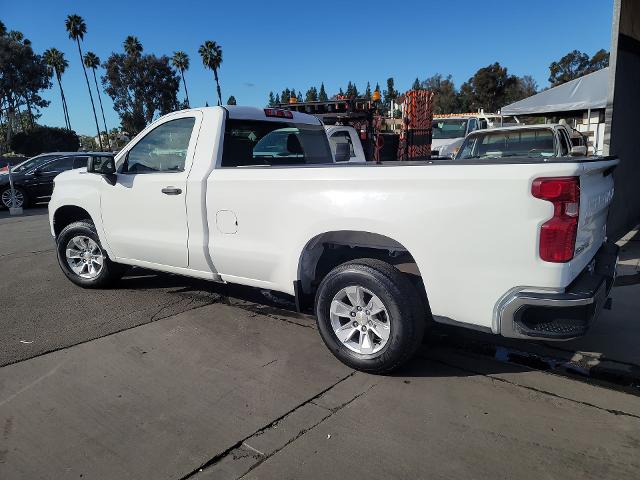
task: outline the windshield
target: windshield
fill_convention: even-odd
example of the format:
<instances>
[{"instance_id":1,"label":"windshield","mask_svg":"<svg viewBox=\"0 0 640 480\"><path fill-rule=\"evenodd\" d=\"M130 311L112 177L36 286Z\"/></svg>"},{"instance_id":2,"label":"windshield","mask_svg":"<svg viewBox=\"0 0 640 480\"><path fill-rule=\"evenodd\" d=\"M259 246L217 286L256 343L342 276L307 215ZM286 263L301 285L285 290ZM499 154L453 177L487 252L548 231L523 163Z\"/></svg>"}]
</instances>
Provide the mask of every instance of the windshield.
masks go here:
<instances>
[{"instance_id":1,"label":"windshield","mask_svg":"<svg viewBox=\"0 0 640 480\"><path fill-rule=\"evenodd\" d=\"M466 135L467 124L468 120L464 119L437 119L432 121L432 139L447 139L460 138Z\"/></svg>"},{"instance_id":2,"label":"windshield","mask_svg":"<svg viewBox=\"0 0 640 480\"><path fill-rule=\"evenodd\" d=\"M19 164L12 168L13 173L25 172L33 168L35 168L43 164L47 161L57 157L57 155L42 155L33 157Z\"/></svg>"},{"instance_id":3,"label":"windshield","mask_svg":"<svg viewBox=\"0 0 640 480\"><path fill-rule=\"evenodd\" d=\"M519 156L528 157L550 157L555 155L554 134L551 129L519 129L511 131L486 131L482 133L469 136L464 142L456 158L458 160L478 158L498 158Z\"/></svg>"}]
</instances>

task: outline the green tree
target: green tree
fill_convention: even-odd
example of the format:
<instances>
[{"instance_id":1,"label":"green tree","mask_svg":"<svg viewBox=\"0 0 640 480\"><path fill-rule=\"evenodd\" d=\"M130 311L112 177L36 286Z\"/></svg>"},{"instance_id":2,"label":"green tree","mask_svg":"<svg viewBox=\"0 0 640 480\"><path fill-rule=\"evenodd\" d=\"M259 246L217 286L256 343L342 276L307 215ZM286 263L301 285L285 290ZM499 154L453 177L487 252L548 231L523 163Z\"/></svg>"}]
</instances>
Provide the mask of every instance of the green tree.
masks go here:
<instances>
[{"instance_id":1,"label":"green tree","mask_svg":"<svg viewBox=\"0 0 640 480\"><path fill-rule=\"evenodd\" d=\"M506 88L505 95L504 104L509 104L536 94L538 89L537 83L534 78L528 75L521 77L516 77L514 82Z\"/></svg>"},{"instance_id":2,"label":"green tree","mask_svg":"<svg viewBox=\"0 0 640 480\"><path fill-rule=\"evenodd\" d=\"M30 44L18 40L16 35L5 34L0 37L0 122L3 122L2 129L5 140L0 147L0 151L7 149L15 131L33 128L36 120L39 116L39 109L45 107L50 103L38 95L40 91L51 87L51 77L50 70L43 58L33 52ZM21 111L22 107L26 107L27 115L23 115Z\"/></svg>"},{"instance_id":3,"label":"green tree","mask_svg":"<svg viewBox=\"0 0 640 480\"><path fill-rule=\"evenodd\" d=\"M284 104L289 103L289 101L291 97L291 91L288 89L290 88L287 88L283 90L280 96L280 103Z\"/></svg>"},{"instance_id":4,"label":"green tree","mask_svg":"<svg viewBox=\"0 0 640 480\"><path fill-rule=\"evenodd\" d=\"M218 105L222 105L222 101L221 92L218 75L218 69L220 68L222 61L222 48L214 41L206 40L200 47L198 51L202 58L204 67L213 70L217 90L218 100Z\"/></svg>"},{"instance_id":5,"label":"green tree","mask_svg":"<svg viewBox=\"0 0 640 480\"><path fill-rule=\"evenodd\" d=\"M280 104L281 102L280 96L277 93L275 96L274 102L274 106Z\"/></svg>"},{"instance_id":6,"label":"green tree","mask_svg":"<svg viewBox=\"0 0 640 480\"><path fill-rule=\"evenodd\" d=\"M141 55L143 50L143 46L136 36L128 35L123 43L124 50L129 57L135 58L139 58Z\"/></svg>"},{"instance_id":7,"label":"green tree","mask_svg":"<svg viewBox=\"0 0 640 480\"><path fill-rule=\"evenodd\" d=\"M111 151L111 146L108 135L109 130L107 126L104 112L103 103L102 104L100 89L98 85L96 73L97 68L100 66L100 60L98 56L92 52L88 51L84 56L84 64L86 68L90 68L93 73L94 81L103 120L104 130L108 147Z\"/></svg>"},{"instance_id":8,"label":"green tree","mask_svg":"<svg viewBox=\"0 0 640 480\"><path fill-rule=\"evenodd\" d=\"M15 135L11 141L11 147L13 151L29 156L37 155L44 152L59 151L77 151L80 145L78 137L76 133L67 129L37 125L28 132L21 132Z\"/></svg>"},{"instance_id":9,"label":"green tree","mask_svg":"<svg viewBox=\"0 0 640 480\"><path fill-rule=\"evenodd\" d=\"M119 115L124 131L131 135L135 135L154 119L157 114L163 115L174 111L178 104L177 95L180 84L180 79L170 64L170 59L166 56L145 55L133 56L113 53L104 64L105 74L102 78L102 82L108 95L112 98L115 110Z\"/></svg>"},{"instance_id":10,"label":"green tree","mask_svg":"<svg viewBox=\"0 0 640 480\"><path fill-rule=\"evenodd\" d=\"M591 57L590 62L590 70L593 72L599 70L608 66L609 64L609 59L610 55L609 52L603 49L600 49Z\"/></svg>"},{"instance_id":11,"label":"green tree","mask_svg":"<svg viewBox=\"0 0 640 480\"><path fill-rule=\"evenodd\" d=\"M364 97L367 100L371 100L372 93L371 89L370 82L367 82L367 85L365 90Z\"/></svg>"},{"instance_id":12,"label":"green tree","mask_svg":"<svg viewBox=\"0 0 640 480\"><path fill-rule=\"evenodd\" d=\"M318 99L318 93L316 87L312 86L307 91L305 95L305 100L306 102L310 102L317 101Z\"/></svg>"},{"instance_id":13,"label":"green tree","mask_svg":"<svg viewBox=\"0 0 640 480\"><path fill-rule=\"evenodd\" d=\"M87 73L83 60L83 56L80 41L83 40L87 30L84 20L78 15L73 14L68 16L65 22L65 26L70 39L75 40L77 44L80 60L83 70L89 94L96 127L98 135L100 149L102 152L103 148L100 132L95 106Z\"/></svg>"},{"instance_id":14,"label":"green tree","mask_svg":"<svg viewBox=\"0 0 640 480\"><path fill-rule=\"evenodd\" d=\"M412 85L412 90L421 90L422 88L422 87L421 83L417 77L416 78Z\"/></svg>"},{"instance_id":15,"label":"green tree","mask_svg":"<svg viewBox=\"0 0 640 480\"><path fill-rule=\"evenodd\" d=\"M188 109L190 105L184 71L189 69L190 64L188 55L182 51L175 51L171 59L173 67L177 69L180 73L184 87L187 107Z\"/></svg>"},{"instance_id":16,"label":"green tree","mask_svg":"<svg viewBox=\"0 0 640 480\"><path fill-rule=\"evenodd\" d=\"M276 101L272 90L271 92L270 90L269 95L268 105L269 107L273 107L276 105Z\"/></svg>"},{"instance_id":17,"label":"green tree","mask_svg":"<svg viewBox=\"0 0 640 480\"><path fill-rule=\"evenodd\" d=\"M321 86L319 91L318 100L322 102L324 102L328 101L328 97L326 93L325 88L323 83L321 83Z\"/></svg>"},{"instance_id":18,"label":"green tree","mask_svg":"<svg viewBox=\"0 0 640 480\"><path fill-rule=\"evenodd\" d=\"M590 59L587 54L577 50L570 52L557 61L552 62L549 67L550 76L549 81L553 87L567 82L596 71L608 66L609 62L609 54L606 50L600 49Z\"/></svg>"},{"instance_id":19,"label":"green tree","mask_svg":"<svg viewBox=\"0 0 640 480\"><path fill-rule=\"evenodd\" d=\"M237 105L237 103L236 98L232 95L228 98L227 103L227 105Z\"/></svg>"},{"instance_id":20,"label":"green tree","mask_svg":"<svg viewBox=\"0 0 640 480\"><path fill-rule=\"evenodd\" d=\"M384 103L386 108L389 109L391 105L391 101L395 100L397 98L398 94L394 87L394 81L393 77L387 78L387 89L383 92L384 98Z\"/></svg>"},{"instance_id":21,"label":"green tree","mask_svg":"<svg viewBox=\"0 0 640 480\"><path fill-rule=\"evenodd\" d=\"M50 48L43 53L43 58L49 67L50 69L50 74L55 76L58 83L61 96L65 125L68 130L71 130L70 118L69 116L67 103L62 84L61 78L66 69L69 65L62 52L55 48Z\"/></svg>"},{"instance_id":22,"label":"green tree","mask_svg":"<svg viewBox=\"0 0 640 480\"><path fill-rule=\"evenodd\" d=\"M420 83L421 88L428 90L434 93L433 102L433 112L436 114L446 114L460 112L460 101L453 81L451 75L444 77L438 73L426 79Z\"/></svg>"},{"instance_id":23,"label":"green tree","mask_svg":"<svg viewBox=\"0 0 640 480\"><path fill-rule=\"evenodd\" d=\"M347 87L346 92L346 96L349 98L357 98L358 96L358 92L357 88L353 82L349 81Z\"/></svg>"},{"instance_id":24,"label":"green tree","mask_svg":"<svg viewBox=\"0 0 640 480\"><path fill-rule=\"evenodd\" d=\"M0 37L2 37L6 35L7 34L7 30L5 25L1 20L0 22Z\"/></svg>"},{"instance_id":25,"label":"green tree","mask_svg":"<svg viewBox=\"0 0 640 480\"><path fill-rule=\"evenodd\" d=\"M494 64L481 68L466 82L461 86L460 93L461 106L468 111L474 111L479 109L483 109L488 112L495 112L506 103L506 94L514 85L517 81L517 77L508 74L507 68L502 66L497 62Z\"/></svg>"}]
</instances>

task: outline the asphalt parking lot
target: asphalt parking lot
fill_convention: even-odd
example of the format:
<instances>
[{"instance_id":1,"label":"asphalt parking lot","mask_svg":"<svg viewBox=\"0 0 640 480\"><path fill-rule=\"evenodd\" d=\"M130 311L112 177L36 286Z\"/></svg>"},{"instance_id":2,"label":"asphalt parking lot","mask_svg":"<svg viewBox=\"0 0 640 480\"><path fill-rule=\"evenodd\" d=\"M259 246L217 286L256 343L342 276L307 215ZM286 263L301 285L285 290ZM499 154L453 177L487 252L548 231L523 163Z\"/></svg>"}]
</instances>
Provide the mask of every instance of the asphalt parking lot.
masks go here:
<instances>
[{"instance_id":1,"label":"asphalt parking lot","mask_svg":"<svg viewBox=\"0 0 640 480\"><path fill-rule=\"evenodd\" d=\"M618 479L640 477L640 399L637 395L506 362L436 342L428 342L414 361L392 376L372 376L350 370L333 358L323 345L311 317L295 313L288 302L253 289L235 288L134 269L114 290L83 291L66 280L57 266L45 210L37 208L24 217L0 217L0 479L73 478L197 479L252 478L340 478L355 475L371 478L506 478Z\"/></svg>"}]
</instances>

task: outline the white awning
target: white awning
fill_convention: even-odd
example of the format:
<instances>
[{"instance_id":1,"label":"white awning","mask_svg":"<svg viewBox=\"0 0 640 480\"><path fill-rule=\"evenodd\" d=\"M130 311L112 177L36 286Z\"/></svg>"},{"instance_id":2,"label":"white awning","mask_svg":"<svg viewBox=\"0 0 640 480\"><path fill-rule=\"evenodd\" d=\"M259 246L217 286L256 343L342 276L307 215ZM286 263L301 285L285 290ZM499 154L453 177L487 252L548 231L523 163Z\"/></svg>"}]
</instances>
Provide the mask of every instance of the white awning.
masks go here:
<instances>
[{"instance_id":1,"label":"white awning","mask_svg":"<svg viewBox=\"0 0 640 480\"><path fill-rule=\"evenodd\" d=\"M501 111L502 115L523 115L586 110L591 109L602 109L606 107L609 77L609 67L605 68L555 87L549 89L527 98L503 107Z\"/></svg>"}]
</instances>

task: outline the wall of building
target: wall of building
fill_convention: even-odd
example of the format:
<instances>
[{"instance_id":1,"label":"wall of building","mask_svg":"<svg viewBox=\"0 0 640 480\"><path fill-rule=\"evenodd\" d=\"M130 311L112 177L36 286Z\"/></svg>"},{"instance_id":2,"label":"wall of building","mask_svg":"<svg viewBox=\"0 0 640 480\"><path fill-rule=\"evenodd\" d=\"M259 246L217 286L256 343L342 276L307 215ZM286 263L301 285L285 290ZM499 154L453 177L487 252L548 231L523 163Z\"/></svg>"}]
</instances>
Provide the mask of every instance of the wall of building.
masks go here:
<instances>
[{"instance_id":1,"label":"wall of building","mask_svg":"<svg viewBox=\"0 0 640 480\"><path fill-rule=\"evenodd\" d=\"M640 222L640 139L638 134L640 127L640 0L614 0L614 7L611 50L609 95L605 118L604 153L618 156L622 161L615 173L615 184L616 192L609 216L608 231L611 238L618 239Z\"/></svg>"}]
</instances>

